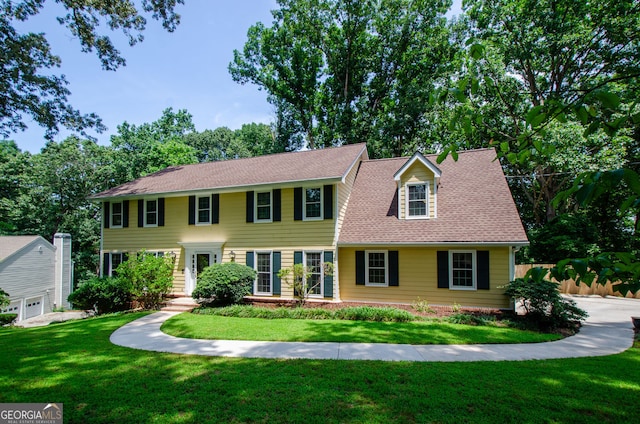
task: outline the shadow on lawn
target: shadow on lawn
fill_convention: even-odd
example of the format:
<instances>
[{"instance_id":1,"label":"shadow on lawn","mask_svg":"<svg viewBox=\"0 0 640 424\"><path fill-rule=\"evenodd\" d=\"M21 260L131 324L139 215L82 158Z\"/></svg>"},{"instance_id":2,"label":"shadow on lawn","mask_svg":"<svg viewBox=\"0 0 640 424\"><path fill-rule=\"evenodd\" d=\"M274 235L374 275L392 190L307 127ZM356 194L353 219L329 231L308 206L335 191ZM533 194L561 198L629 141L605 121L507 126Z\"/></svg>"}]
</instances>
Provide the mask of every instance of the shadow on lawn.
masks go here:
<instances>
[{"instance_id":1,"label":"shadow on lawn","mask_svg":"<svg viewBox=\"0 0 640 424\"><path fill-rule=\"evenodd\" d=\"M636 348L622 354L608 357L563 360L486 363L395 363L359 361L282 360L212 358L147 352L118 347L109 343L109 335L120 326L140 316L134 314L107 317L32 329L0 329L0 402L63 402L65 422L77 423L148 422L358 422L605 422L640 422L640 410L634 406L640 395L640 352Z\"/></svg>"}]
</instances>

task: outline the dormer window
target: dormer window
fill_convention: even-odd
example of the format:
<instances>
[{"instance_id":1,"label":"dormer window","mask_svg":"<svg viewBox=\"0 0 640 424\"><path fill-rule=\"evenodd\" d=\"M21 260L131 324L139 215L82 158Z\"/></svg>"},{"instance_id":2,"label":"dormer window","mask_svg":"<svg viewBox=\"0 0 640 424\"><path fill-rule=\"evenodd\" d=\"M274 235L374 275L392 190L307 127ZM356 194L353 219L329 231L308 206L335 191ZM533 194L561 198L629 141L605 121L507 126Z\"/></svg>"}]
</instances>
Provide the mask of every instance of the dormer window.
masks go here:
<instances>
[{"instance_id":1,"label":"dormer window","mask_svg":"<svg viewBox=\"0 0 640 424\"><path fill-rule=\"evenodd\" d=\"M428 217L428 184L407 184L406 188L407 208L408 215L407 218L424 218Z\"/></svg>"},{"instance_id":2,"label":"dormer window","mask_svg":"<svg viewBox=\"0 0 640 424\"><path fill-rule=\"evenodd\" d=\"M402 220L433 219L437 218L437 195L438 183L441 176L441 170L421 154L417 152L393 175L398 188L397 196L398 218Z\"/></svg>"}]
</instances>

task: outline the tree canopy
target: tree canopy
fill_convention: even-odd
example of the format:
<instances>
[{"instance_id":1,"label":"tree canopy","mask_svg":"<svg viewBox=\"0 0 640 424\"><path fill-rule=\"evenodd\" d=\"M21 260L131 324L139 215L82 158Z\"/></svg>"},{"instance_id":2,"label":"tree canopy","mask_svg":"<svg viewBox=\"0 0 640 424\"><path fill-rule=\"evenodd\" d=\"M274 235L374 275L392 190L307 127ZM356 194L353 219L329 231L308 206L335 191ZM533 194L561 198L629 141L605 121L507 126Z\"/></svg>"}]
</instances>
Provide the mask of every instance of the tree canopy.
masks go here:
<instances>
[{"instance_id":1,"label":"tree canopy","mask_svg":"<svg viewBox=\"0 0 640 424\"><path fill-rule=\"evenodd\" d=\"M55 69L59 67L62 59L54 53L44 33L25 32L18 31L19 24L42 12L46 0L0 0L0 7L0 91L2 95L0 102L0 134L6 137L13 132L25 130L29 118L45 129L45 137L51 139L63 127L84 134L85 129L94 128L101 133L105 128L98 116L92 113L84 114L69 104L68 97L71 93L64 75L56 75ZM167 31L174 32L181 18L174 10L177 4L182 4L184 0L142 0L138 2L127 0L56 0L60 15L55 19L67 28L72 36L77 39L83 52L95 52L104 70L114 70L126 64L125 59L107 34L101 30L101 25L105 25L109 31L120 31L131 46L144 40L143 33L147 24L146 16L159 20Z\"/></svg>"}]
</instances>

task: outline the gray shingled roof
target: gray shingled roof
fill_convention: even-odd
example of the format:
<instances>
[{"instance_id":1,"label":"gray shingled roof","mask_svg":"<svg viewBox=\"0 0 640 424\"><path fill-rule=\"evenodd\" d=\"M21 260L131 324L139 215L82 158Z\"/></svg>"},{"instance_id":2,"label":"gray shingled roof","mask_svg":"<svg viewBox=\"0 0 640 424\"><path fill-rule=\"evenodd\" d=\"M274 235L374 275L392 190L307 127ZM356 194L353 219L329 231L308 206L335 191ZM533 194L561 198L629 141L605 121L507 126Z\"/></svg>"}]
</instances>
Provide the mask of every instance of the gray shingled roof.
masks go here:
<instances>
[{"instance_id":1,"label":"gray shingled roof","mask_svg":"<svg viewBox=\"0 0 640 424\"><path fill-rule=\"evenodd\" d=\"M397 215L397 187L393 177L409 158L401 158L365 161L361 164L348 205L344 223L339 236L338 244L386 244L393 243L404 244L473 243L520 244L527 243L527 237L499 162L493 149L483 149L461 152L457 162L449 157L438 166L442 172L437 194L437 218L425 220L398 220ZM436 155L427 155L426 158L435 163Z\"/></svg>"},{"instance_id":2,"label":"gray shingled roof","mask_svg":"<svg viewBox=\"0 0 640 424\"><path fill-rule=\"evenodd\" d=\"M125 196L135 196L217 189L223 189L268 184L279 184L291 182L337 179L342 179L364 152L366 160L366 145L362 143L339 147L262 156L249 158L171 167L97 194L93 198L98 199Z\"/></svg>"}]
</instances>

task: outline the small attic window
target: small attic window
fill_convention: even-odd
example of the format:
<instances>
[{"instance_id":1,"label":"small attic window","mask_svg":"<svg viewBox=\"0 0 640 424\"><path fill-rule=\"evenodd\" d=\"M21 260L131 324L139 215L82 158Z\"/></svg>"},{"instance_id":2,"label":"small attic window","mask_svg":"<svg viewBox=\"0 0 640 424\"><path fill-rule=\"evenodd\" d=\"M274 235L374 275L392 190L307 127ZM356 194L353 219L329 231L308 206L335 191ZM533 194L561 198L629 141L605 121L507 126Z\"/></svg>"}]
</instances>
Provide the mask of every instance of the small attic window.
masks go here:
<instances>
[{"instance_id":1,"label":"small attic window","mask_svg":"<svg viewBox=\"0 0 640 424\"><path fill-rule=\"evenodd\" d=\"M428 204L428 184L424 183L420 183L416 184L406 184L406 203L407 219L427 218L429 209Z\"/></svg>"}]
</instances>

